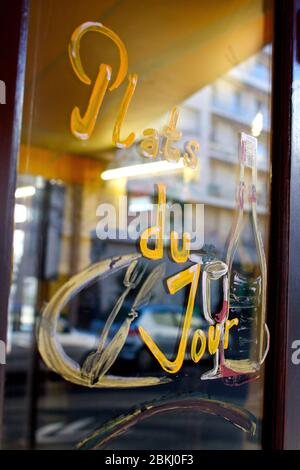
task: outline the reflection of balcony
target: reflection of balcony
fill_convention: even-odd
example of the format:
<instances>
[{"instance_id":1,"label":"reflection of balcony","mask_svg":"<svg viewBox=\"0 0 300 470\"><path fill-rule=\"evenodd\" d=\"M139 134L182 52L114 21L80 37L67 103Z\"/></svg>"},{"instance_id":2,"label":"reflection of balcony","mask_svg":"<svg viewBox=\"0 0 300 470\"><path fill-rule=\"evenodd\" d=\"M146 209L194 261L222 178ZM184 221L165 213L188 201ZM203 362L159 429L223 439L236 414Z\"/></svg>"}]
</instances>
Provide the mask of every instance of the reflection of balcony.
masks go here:
<instances>
[{"instance_id":1,"label":"reflection of balcony","mask_svg":"<svg viewBox=\"0 0 300 470\"><path fill-rule=\"evenodd\" d=\"M231 106L225 105L216 99L212 100L211 113L236 123L242 124L247 127L251 128L254 117L253 112L250 113L246 110L234 105ZM266 113L264 113L263 118L263 131L268 133L270 129L269 126L269 115Z\"/></svg>"},{"instance_id":2,"label":"reflection of balcony","mask_svg":"<svg viewBox=\"0 0 300 470\"><path fill-rule=\"evenodd\" d=\"M234 145L227 145L227 146L222 143L216 142L211 142L209 149L209 156L213 159L232 164L237 165L239 164L238 159L237 150L238 142L235 147ZM265 150L258 149L257 160L257 167L258 171L264 172L268 171L267 159Z\"/></svg>"},{"instance_id":3,"label":"reflection of balcony","mask_svg":"<svg viewBox=\"0 0 300 470\"><path fill-rule=\"evenodd\" d=\"M235 196L231 199L227 199L222 196L223 197L217 197L210 195L207 192L204 197L201 199L201 203L205 205L218 208L222 208L232 210L236 209L236 205ZM259 202L258 205L257 209L257 213L261 215L264 215L268 213L268 206L264 205ZM245 208L245 212L249 211L249 208L246 204Z\"/></svg>"},{"instance_id":4,"label":"reflection of balcony","mask_svg":"<svg viewBox=\"0 0 300 470\"><path fill-rule=\"evenodd\" d=\"M225 184L214 182L209 183L209 184L207 188L208 192L208 195L214 198L221 198L222 200L231 201L235 202L235 184L231 185L232 184Z\"/></svg>"},{"instance_id":5,"label":"reflection of balcony","mask_svg":"<svg viewBox=\"0 0 300 470\"><path fill-rule=\"evenodd\" d=\"M249 75L257 78L264 82L268 82L269 78L269 71L267 66L263 64L258 63L254 65L248 70Z\"/></svg>"},{"instance_id":6,"label":"reflection of balcony","mask_svg":"<svg viewBox=\"0 0 300 470\"><path fill-rule=\"evenodd\" d=\"M221 185L220 185L216 183L210 183L208 186L208 194L211 196L216 197L220 197L221 195Z\"/></svg>"},{"instance_id":7,"label":"reflection of balcony","mask_svg":"<svg viewBox=\"0 0 300 470\"><path fill-rule=\"evenodd\" d=\"M237 81L245 84L266 93L271 93L271 85L269 72L266 67L266 71L260 70L256 67L249 68L244 68L238 67L240 68L234 68L228 72L228 77L229 77Z\"/></svg>"},{"instance_id":8,"label":"reflection of balcony","mask_svg":"<svg viewBox=\"0 0 300 470\"><path fill-rule=\"evenodd\" d=\"M236 145L232 145L235 143L224 145L224 143L222 142L218 142L212 141L211 143L210 141L209 151L209 155L213 158L218 160L236 164L238 163L238 159L237 148L238 143L236 140Z\"/></svg>"}]
</instances>

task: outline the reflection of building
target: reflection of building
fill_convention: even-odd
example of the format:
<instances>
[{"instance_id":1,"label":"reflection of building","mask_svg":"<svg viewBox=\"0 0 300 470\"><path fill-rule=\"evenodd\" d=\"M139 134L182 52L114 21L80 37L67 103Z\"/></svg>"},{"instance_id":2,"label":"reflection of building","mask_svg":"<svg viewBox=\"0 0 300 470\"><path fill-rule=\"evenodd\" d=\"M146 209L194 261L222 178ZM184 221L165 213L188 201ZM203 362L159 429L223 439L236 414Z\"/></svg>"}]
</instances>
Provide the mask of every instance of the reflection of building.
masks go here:
<instances>
[{"instance_id":1,"label":"reflection of building","mask_svg":"<svg viewBox=\"0 0 300 470\"><path fill-rule=\"evenodd\" d=\"M267 45L261 52L239 65L230 70L227 74L193 95L180 105L181 114L178 126L183 135L183 140L195 139L200 142L199 164L199 172L196 176L188 169L188 175L170 176L167 180L170 197L184 202L195 201L205 203L205 243L215 244L218 250L222 250L229 233L233 217L232 211L235 206L235 199L238 169L238 145L239 133L243 131L258 137L258 153L257 157L258 177L257 185L258 211L261 221L261 229L264 237L266 220L264 216L267 212L269 157L270 93L271 86L270 79L270 69L271 47ZM147 193L148 187L152 188L154 179L140 180L129 181L126 189L132 193ZM251 243L251 234L244 232L244 243ZM166 122L169 116L163 116L156 127Z\"/></svg>"},{"instance_id":2,"label":"reflection of building","mask_svg":"<svg viewBox=\"0 0 300 470\"><path fill-rule=\"evenodd\" d=\"M64 190L59 203L62 220L62 231L59 244L56 230L50 229L48 238L51 243L41 247L37 238L40 228L40 222L34 226L28 211L28 220L16 226L15 279L12 290L11 305L14 326L18 328L18 323L31 324L34 316L37 285L37 280L43 280L39 272L40 268L36 260L41 249L48 253L46 265L57 273L49 281L49 296L53 293L62 282L92 262L118 254L135 250L134 240L98 240L94 232L98 222L97 207L102 203L111 203L119 211L119 196L128 196L128 208L138 212L147 210L153 201L154 184L160 181L167 185L167 197L169 203L205 203L205 244L216 246L216 256L224 259L224 249L233 223L238 165L238 135L241 131L258 134L258 198L261 232L265 235L267 207L268 145L269 135L270 47L233 69L213 83L200 90L179 105L180 115L178 126L182 133L182 138L177 147L182 149L185 141L195 139L200 143L199 164L198 170L185 169L178 172L101 182L99 176L107 164L122 167L144 162L138 152L138 144L128 150L106 151L99 160L77 155L75 164L67 154L58 159L56 154L47 150L31 149L31 157L43 158L43 170L51 181L49 186L45 178L40 189L30 175L19 177L19 186L36 187L31 198L25 198L22 203L29 211L31 203L36 209L36 220L42 220L42 201L45 197L42 187L57 188L58 193ZM86 293L79 308L87 319L91 309L95 315L107 310L119 287L115 281L105 285L106 296L99 307L100 287ZM243 233L243 243L249 256L254 248L253 234L245 229ZM118 231L126 231L130 215L121 223L118 216L116 222ZM168 122L169 114L151 124L158 130ZM53 179L58 164L63 168L62 183ZM57 225L57 215L53 212L54 218L51 227ZM24 235L24 240L20 240L20 226ZM71 306L76 319L76 304ZM32 250L23 249L29 242ZM33 167L33 174L41 169ZM31 299L24 302L25 295ZM48 218L52 214L44 211ZM21 256L19 250L27 255Z\"/></svg>"},{"instance_id":3,"label":"reflection of building","mask_svg":"<svg viewBox=\"0 0 300 470\"><path fill-rule=\"evenodd\" d=\"M259 54L233 69L227 74L186 101L190 115L199 107L201 111L199 112L201 152L201 166L200 183L203 189L202 199L206 206L205 215L206 232L209 240L218 246L228 235L232 220L232 209L235 203L235 194L237 177L238 151L238 136L241 131L258 133L258 154L257 158L258 174L257 190L259 213L263 216L267 210L267 189L268 180L267 173L269 166L268 156L269 132L270 77L269 72L270 48L267 47ZM255 123L262 118L262 129L254 129ZM264 222L261 228L264 234ZM213 240L215 232L218 238Z\"/></svg>"}]
</instances>

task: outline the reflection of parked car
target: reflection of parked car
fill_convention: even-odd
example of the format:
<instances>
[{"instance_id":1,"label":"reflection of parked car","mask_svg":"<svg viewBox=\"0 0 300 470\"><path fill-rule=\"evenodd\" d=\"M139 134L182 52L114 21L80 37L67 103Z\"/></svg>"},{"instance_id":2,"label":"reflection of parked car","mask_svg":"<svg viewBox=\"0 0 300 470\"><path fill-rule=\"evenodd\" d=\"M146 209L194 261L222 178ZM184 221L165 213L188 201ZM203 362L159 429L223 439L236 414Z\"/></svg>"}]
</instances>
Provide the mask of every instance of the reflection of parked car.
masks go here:
<instances>
[{"instance_id":1,"label":"reflection of parked car","mask_svg":"<svg viewBox=\"0 0 300 470\"><path fill-rule=\"evenodd\" d=\"M148 370L153 363L153 357L139 335L138 327L142 326L151 336L165 355L170 359L174 359L176 355L185 312L184 307L173 305L149 304L139 309L137 318L133 321L125 344L119 355L119 359L135 362L139 371ZM58 338L67 355L81 364L91 351L95 351L106 320L94 320L88 330L69 327L67 321L60 319L58 326ZM24 372L28 369L32 337L32 333L28 331L21 331L11 333L11 350L7 358L7 372ZM190 345L193 333L198 327L206 331L208 324L196 309L192 317L189 335L189 344L186 350L186 359L190 359ZM125 303L118 314L110 330L107 342L109 342L117 331L130 311L132 305Z\"/></svg>"},{"instance_id":2,"label":"reflection of parked car","mask_svg":"<svg viewBox=\"0 0 300 470\"><path fill-rule=\"evenodd\" d=\"M183 307L173 305L149 304L139 309L137 318L132 324L125 344L118 358L129 361L136 361L139 370L145 370L149 368L153 361L152 357L139 334L138 327L141 326L148 332L161 350L170 359L174 359L178 347L178 343L181 333L185 311ZM194 311L189 334L189 343L190 343L194 332L198 328L207 329L207 322L200 316L199 312ZM111 329L108 342L117 331L125 317L130 311L130 306L125 304L119 314L116 321ZM186 348L186 359L190 359L190 345ZM94 329L98 322L94 322Z\"/></svg>"},{"instance_id":3,"label":"reflection of parked car","mask_svg":"<svg viewBox=\"0 0 300 470\"><path fill-rule=\"evenodd\" d=\"M27 373L30 362L30 355L33 336L31 331L19 331L11 333L11 348L7 355L6 371L9 373ZM63 331L58 333L58 337L66 353L75 360L80 363L81 359L88 352L95 349L98 338L95 333L88 331L84 331L74 328L66 328L62 330Z\"/></svg>"}]
</instances>

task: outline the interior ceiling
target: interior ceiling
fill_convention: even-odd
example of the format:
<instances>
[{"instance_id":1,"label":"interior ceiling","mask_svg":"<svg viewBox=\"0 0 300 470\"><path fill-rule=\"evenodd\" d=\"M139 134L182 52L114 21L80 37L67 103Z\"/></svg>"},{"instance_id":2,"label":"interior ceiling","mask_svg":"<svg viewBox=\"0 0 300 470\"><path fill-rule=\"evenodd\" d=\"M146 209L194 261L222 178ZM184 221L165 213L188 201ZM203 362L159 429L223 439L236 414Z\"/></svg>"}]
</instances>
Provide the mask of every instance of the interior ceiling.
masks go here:
<instances>
[{"instance_id":1,"label":"interior ceiling","mask_svg":"<svg viewBox=\"0 0 300 470\"><path fill-rule=\"evenodd\" d=\"M23 142L34 146L51 148L58 151L96 155L112 147L112 132L118 108L127 84L127 79L118 89L106 94L92 137L87 141L78 141L70 132L70 115L74 106L78 106L83 116L93 87L81 82L74 73L68 57L68 45L72 32L82 23L88 21L98 21L116 32L126 45L129 61L128 73L138 73L139 79L122 131L122 138L132 131L138 135L154 120L219 76L260 49L263 45L271 40L269 22L271 14L270 2L258 0L146 0L31 0L30 23L24 106ZM84 69L94 83L101 62L112 65L113 80L118 69L119 59L117 48L110 39L90 31L85 35L81 44L81 56Z\"/></svg>"}]
</instances>

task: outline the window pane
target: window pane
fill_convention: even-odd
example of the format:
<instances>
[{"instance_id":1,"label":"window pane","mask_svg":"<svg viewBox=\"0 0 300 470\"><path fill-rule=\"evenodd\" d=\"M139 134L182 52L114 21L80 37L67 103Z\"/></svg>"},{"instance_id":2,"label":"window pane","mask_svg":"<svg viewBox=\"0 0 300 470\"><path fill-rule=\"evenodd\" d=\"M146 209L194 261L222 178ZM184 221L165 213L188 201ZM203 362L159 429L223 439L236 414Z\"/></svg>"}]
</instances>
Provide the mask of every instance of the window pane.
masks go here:
<instances>
[{"instance_id":1,"label":"window pane","mask_svg":"<svg viewBox=\"0 0 300 470\"><path fill-rule=\"evenodd\" d=\"M265 322L266 260L269 220L271 67L272 61L271 6L263 10L261 1L159 1L31 0L22 139L20 148L15 213L14 261L9 314L9 350L7 367L5 447L28 447L34 439L37 449L71 449L84 440L84 447L96 445L87 438L97 428L97 447L112 449L260 449L265 355L268 347L268 330ZM115 439L104 424L118 416L127 416L131 427ZM132 409L142 409L138 422L131 421ZM152 404L153 414L144 415L145 403ZM154 415L157 405L161 411Z\"/></svg>"}]
</instances>

